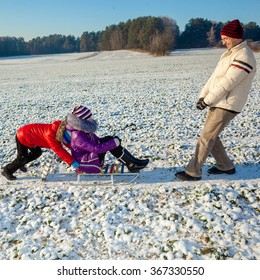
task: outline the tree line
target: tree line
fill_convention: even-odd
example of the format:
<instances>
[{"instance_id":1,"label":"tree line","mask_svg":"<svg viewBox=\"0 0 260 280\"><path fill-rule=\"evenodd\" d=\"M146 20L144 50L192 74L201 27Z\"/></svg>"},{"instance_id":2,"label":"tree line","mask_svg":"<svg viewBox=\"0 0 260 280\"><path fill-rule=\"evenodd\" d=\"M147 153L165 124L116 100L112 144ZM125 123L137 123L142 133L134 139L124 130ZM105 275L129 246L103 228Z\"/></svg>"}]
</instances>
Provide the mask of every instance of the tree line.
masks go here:
<instances>
[{"instance_id":1,"label":"tree line","mask_svg":"<svg viewBox=\"0 0 260 280\"><path fill-rule=\"evenodd\" d=\"M220 31L225 23L220 22L216 22L201 18L193 18L186 24L183 32L181 32L175 20L167 17L158 17L146 16L108 26L105 30L96 32L85 32L78 38L72 35L67 36L58 34L34 38L26 43L23 37L0 37L0 56L32 55L61 53L84 52L127 49L138 49L147 51L153 54L164 55L175 49L188 48L221 47ZM256 41L260 41L260 27L254 22L244 23L245 39Z\"/></svg>"}]
</instances>

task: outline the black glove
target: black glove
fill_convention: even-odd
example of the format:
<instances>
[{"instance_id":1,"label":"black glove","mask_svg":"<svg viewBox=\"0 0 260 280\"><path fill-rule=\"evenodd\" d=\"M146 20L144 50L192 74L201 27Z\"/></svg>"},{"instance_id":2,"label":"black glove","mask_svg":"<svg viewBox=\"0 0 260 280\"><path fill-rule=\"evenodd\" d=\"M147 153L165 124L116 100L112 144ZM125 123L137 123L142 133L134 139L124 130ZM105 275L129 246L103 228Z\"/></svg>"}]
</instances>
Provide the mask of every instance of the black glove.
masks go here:
<instances>
[{"instance_id":1,"label":"black glove","mask_svg":"<svg viewBox=\"0 0 260 280\"><path fill-rule=\"evenodd\" d=\"M206 108L208 105L204 102L204 98L200 98L196 105L196 107L198 110L202 110Z\"/></svg>"},{"instance_id":2,"label":"black glove","mask_svg":"<svg viewBox=\"0 0 260 280\"><path fill-rule=\"evenodd\" d=\"M118 139L121 146L121 144L122 140L117 136L113 136L114 139Z\"/></svg>"}]
</instances>

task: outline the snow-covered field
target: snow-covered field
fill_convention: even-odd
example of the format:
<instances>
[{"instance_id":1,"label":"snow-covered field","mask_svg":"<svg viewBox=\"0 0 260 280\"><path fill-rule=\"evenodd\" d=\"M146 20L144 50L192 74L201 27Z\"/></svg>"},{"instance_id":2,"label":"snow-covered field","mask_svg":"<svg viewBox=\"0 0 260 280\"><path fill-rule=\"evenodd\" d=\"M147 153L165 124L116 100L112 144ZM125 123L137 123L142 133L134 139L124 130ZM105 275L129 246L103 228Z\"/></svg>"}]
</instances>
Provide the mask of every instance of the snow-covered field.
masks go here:
<instances>
[{"instance_id":1,"label":"snow-covered field","mask_svg":"<svg viewBox=\"0 0 260 280\"><path fill-rule=\"evenodd\" d=\"M201 182L180 182L175 179L174 173L185 166L193 153L197 138L202 128L206 112L196 110L195 105L200 90L211 74L224 49L179 51L167 57L153 57L143 53L123 51L56 55L0 59L0 101L1 105L0 126L0 166L12 161L16 154L14 138L17 128L27 123L48 122L63 118L77 105L83 104L91 108L100 125L99 135L116 134L123 139L123 145L137 156L150 158L150 165L133 184L117 181L113 187L109 181L94 177L77 182L74 170L63 163L55 163L46 183L38 179L48 154L47 150L41 158L30 165L26 174L17 172L18 181L9 181L0 176L0 259L170 259L260 259L260 187L260 115L259 111L260 95L260 73L255 77L248 104L223 133L223 140L236 165L237 171L236 175L206 175L206 169L215 162L210 157L207 161ZM260 53L256 54L258 69L260 69Z\"/></svg>"}]
</instances>

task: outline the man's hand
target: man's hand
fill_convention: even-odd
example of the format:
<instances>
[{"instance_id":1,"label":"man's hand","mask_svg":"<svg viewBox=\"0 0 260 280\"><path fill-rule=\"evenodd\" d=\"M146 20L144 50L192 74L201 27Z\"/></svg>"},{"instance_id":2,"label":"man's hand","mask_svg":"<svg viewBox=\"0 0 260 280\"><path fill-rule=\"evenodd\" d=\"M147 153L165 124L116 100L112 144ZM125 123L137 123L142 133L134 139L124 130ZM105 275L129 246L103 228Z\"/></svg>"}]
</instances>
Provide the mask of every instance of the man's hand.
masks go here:
<instances>
[{"instance_id":1,"label":"man's hand","mask_svg":"<svg viewBox=\"0 0 260 280\"><path fill-rule=\"evenodd\" d=\"M198 110L202 110L206 108L208 105L204 102L204 98L200 98L197 103L196 106L196 107Z\"/></svg>"}]
</instances>

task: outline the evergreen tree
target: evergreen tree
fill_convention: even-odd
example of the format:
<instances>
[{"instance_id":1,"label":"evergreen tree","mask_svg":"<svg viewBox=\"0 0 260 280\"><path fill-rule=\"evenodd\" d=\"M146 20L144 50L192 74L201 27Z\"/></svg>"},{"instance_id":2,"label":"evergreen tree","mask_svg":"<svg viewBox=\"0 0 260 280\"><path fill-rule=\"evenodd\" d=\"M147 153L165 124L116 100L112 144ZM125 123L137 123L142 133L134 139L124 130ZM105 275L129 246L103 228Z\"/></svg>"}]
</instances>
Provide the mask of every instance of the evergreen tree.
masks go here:
<instances>
[{"instance_id":1,"label":"evergreen tree","mask_svg":"<svg viewBox=\"0 0 260 280\"><path fill-rule=\"evenodd\" d=\"M180 48L201 48L208 47L208 32L210 32L210 28L212 27L212 22L202 18L192 18L186 26L184 31L180 36L179 44L178 44Z\"/></svg>"},{"instance_id":2,"label":"evergreen tree","mask_svg":"<svg viewBox=\"0 0 260 280\"><path fill-rule=\"evenodd\" d=\"M98 49L98 45L100 38L100 32L94 33L96 32L84 32L81 37L80 40L80 52L90 52L97 51Z\"/></svg>"},{"instance_id":3,"label":"evergreen tree","mask_svg":"<svg viewBox=\"0 0 260 280\"><path fill-rule=\"evenodd\" d=\"M255 41L259 41L260 39L260 27L254 22L249 22L249 23L244 25L245 33L245 38L248 39Z\"/></svg>"}]
</instances>

